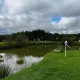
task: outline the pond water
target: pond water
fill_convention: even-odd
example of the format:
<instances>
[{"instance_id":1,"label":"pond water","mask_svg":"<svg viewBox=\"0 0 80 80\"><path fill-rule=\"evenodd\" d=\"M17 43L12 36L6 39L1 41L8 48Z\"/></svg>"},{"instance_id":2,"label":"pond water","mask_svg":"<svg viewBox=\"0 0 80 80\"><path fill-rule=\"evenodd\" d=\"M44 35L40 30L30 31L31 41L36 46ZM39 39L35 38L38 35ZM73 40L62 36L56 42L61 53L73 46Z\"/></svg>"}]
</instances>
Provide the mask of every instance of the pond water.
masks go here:
<instances>
[{"instance_id":1,"label":"pond water","mask_svg":"<svg viewBox=\"0 0 80 80\"><path fill-rule=\"evenodd\" d=\"M12 74L16 73L17 72L26 67L28 67L36 63L37 63L43 59L43 57L39 57L29 56L25 56L21 58L22 61L23 59L23 63L22 64L18 64L17 61L20 60L20 57L17 56L19 55L11 54L1 53L0 55L2 55L2 58L0 58L2 60L4 60L0 62L0 65L4 64L5 66L9 66L10 69Z\"/></svg>"},{"instance_id":2,"label":"pond water","mask_svg":"<svg viewBox=\"0 0 80 80\"><path fill-rule=\"evenodd\" d=\"M44 55L51 51L53 51L55 47L52 45L37 45L33 46L28 46L24 48L19 48L7 50L0 50L0 55L3 57L1 58L0 59L2 59L2 62L1 60L0 65L5 64L7 67L8 65L10 69L12 74L16 73L17 72L26 67L30 67L30 66L35 64L41 61L44 57ZM18 64L17 61L21 59L22 61L23 59L23 63L22 64Z\"/></svg>"}]
</instances>

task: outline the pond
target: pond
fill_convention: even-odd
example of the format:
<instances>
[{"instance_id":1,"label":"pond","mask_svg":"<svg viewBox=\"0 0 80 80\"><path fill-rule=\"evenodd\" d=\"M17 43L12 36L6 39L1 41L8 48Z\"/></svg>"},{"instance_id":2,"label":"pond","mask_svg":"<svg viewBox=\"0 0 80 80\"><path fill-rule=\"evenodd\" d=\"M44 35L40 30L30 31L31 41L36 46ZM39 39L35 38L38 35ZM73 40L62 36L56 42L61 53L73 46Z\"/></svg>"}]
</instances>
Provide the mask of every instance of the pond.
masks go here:
<instances>
[{"instance_id":1,"label":"pond","mask_svg":"<svg viewBox=\"0 0 80 80\"><path fill-rule=\"evenodd\" d=\"M45 54L46 54L51 51L52 51L57 47L55 46L54 48L54 45L34 45L32 46L28 46L24 48L19 48L7 50L8 49L4 50L0 50L0 65L6 64L5 65L5 66L9 66L10 70L11 70L11 74L14 74L19 71L26 67L29 67L41 61L42 60L43 60Z\"/></svg>"},{"instance_id":2,"label":"pond","mask_svg":"<svg viewBox=\"0 0 80 80\"><path fill-rule=\"evenodd\" d=\"M21 58L17 56L19 55L11 54L1 53L0 56L1 54L2 58L0 58L1 62L0 61L0 65L4 65L3 64L6 66L9 66L10 69L12 74L16 73L17 72L26 67L28 67L36 63L37 63L43 59L43 57L39 57L29 56L25 56ZM17 61L22 60L23 60L23 63L20 63Z\"/></svg>"}]
</instances>

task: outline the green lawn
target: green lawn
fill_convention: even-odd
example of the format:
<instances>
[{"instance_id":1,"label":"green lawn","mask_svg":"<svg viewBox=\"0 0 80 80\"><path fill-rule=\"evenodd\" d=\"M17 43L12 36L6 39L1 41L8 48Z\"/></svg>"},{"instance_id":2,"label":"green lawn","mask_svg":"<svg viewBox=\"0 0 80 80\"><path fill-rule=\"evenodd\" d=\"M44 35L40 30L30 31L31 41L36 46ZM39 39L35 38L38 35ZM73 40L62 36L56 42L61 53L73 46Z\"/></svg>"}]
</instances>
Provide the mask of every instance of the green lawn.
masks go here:
<instances>
[{"instance_id":1,"label":"green lawn","mask_svg":"<svg viewBox=\"0 0 80 80\"><path fill-rule=\"evenodd\" d=\"M46 55L44 59L45 60L43 60L37 64L32 66L33 67L27 68L26 68L20 72L16 73L16 74L9 77L3 80L80 80L80 51L69 51L67 52L67 56L65 59L64 54L64 53L55 52L51 52Z\"/></svg>"},{"instance_id":2,"label":"green lawn","mask_svg":"<svg viewBox=\"0 0 80 80\"><path fill-rule=\"evenodd\" d=\"M6 43L4 42L0 42L0 45Z\"/></svg>"}]
</instances>

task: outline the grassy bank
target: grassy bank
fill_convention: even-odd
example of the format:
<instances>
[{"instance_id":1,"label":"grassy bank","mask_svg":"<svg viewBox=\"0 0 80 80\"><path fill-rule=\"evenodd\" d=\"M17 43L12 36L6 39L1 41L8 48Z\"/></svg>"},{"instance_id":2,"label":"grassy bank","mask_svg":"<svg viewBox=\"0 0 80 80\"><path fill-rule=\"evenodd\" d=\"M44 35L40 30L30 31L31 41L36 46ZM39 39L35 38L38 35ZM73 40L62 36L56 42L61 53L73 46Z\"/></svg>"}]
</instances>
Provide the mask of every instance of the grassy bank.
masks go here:
<instances>
[{"instance_id":1,"label":"grassy bank","mask_svg":"<svg viewBox=\"0 0 80 80\"><path fill-rule=\"evenodd\" d=\"M60 41L56 42L55 40L55 42L47 41L48 42L42 41L28 41L26 42L0 42L0 49L10 49L23 47L35 45L61 45L61 42Z\"/></svg>"},{"instance_id":2,"label":"grassy bank","mask_svg":"<svg viewBox=\"0 0 80 80\"><path fill-rule=\"evenodd\" d=\"M23 47L29 46L32 45L30 46L35 45L55 45L53 46L58 45L56 46L64 45L64 41L27 41L25 42L0 42L0 49L9 49ZM80 46L80 43L77 41L71 41L73 42L68 42L70 46Z\"/></svg>"},{"instance_id":3,"label":"grassy bank","mask_svg":"<svg viewBox=\"0 0 80 80\"><path fill-rule=\"evenodd\" d=\"M16 74L9 77L3 80L80 80L80 51L69 51L67 52L67 56L65 59L64 54L64 53L55 52L51 52L46 55L44 59L44 60L37 64L32 66L33 67L27 68L26 68L20 72L16 73Z\"/></svg>"}]
</instances>

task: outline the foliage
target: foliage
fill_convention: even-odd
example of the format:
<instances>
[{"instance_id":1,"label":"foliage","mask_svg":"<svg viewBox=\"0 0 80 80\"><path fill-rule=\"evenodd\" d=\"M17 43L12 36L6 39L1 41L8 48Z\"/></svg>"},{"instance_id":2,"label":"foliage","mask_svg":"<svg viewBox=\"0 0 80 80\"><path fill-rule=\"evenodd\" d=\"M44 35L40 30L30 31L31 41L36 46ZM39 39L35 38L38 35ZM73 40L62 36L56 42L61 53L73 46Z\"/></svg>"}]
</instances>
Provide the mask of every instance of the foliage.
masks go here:
<instances>
[{"instance_id":1,"label":"foliage","mask_svg":"<svg viewBox=\"0 0 80 80\"><path fill-rule=\"evenodd\" d=\"M18 59L16 63L19 64L23 64L24 62L24 60L23 59L19 59L19 61Z\"/></svg>"},{"instance_id":2,"label":"foliage","mask_svg":"<svg viewBox=\"0 0 80 80\"><path fill-rule=\"evenodd\" d=\"M80 33L76 34L63 34L55 33L53 34L49 32L47 32L43 30L38 29L38 30L29 31L21 32L14 33L5 35L0 35L0 42L1 40L0 45L0 49L7 49L11 48L22 47L26 45L27 47L27 45L42 44L51 44L56 45L54 44L58 45L56 44L60 45L63 45L65 40L67 40L69 45L80 45L80 43L78 42L80 39Z\"/></svg>"},{"instance_id":3,"label":"foliage","mask_svg":"<svg viewBox=\"0 0 80 80\"><path fill-rule=\"evenodd\" d=\"M29 41L60 41L64 40L69 39L72 41L78 41L80 38L80 34L79 33L77 34L65 34L53 33L55 34L48 32L47 32L43 30L38 29L38 30L29 31L21 32L14 33L5 35L0 35L0 40L1 42L12 41L20 42Z\"/></svg>"}]
</instances>

